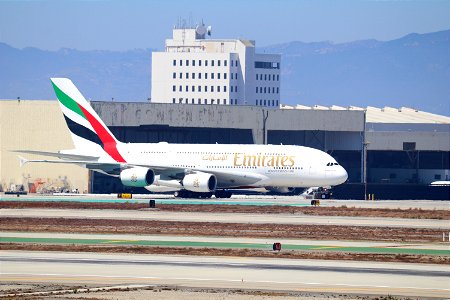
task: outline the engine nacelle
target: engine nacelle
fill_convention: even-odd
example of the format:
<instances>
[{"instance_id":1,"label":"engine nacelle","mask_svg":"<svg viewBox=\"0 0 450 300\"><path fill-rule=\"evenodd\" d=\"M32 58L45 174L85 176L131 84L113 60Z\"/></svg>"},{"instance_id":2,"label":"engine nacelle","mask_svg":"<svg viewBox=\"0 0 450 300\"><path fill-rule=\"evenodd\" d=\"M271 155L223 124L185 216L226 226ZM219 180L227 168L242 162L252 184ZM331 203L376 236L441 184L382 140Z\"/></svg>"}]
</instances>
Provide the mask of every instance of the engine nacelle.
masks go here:
<instances>
[{"instance_id":1,"label":"engine nacelle","mask_svg":"<svg viewBox=\"0 0 450 300\"><path fill-rule=\"evenodd\" d=\"M127 186L138 187L145 187L153 183L155 178L155 174L153 170L148 168L140 167L135 167L123 170L120 174L120 178L123 185Z\"/></svg>"},{"instance_id":2,"label":"engine nacelle","mask_svg":"<svg viewBox=\"0 0 450 300\"><path fill-rule=\"evenodd\" d=\"M197 192L211 192L215 190L217 185L217 181L216 177L212 174L197 172L198 173L190 174L186 175L183 180L182 183L185 189L190 191Z\"/></svg>"},{"instance_id":3,"label":"engine nacelle","mask_svg":"<svg viewBox=\"0 0 450 300\"><path fill-rule=\"evenodd\" d=\"M284 194L293 192L296 189L292 187L266 187L266 189L272 192Z\"/></svg>"}]
</instances>

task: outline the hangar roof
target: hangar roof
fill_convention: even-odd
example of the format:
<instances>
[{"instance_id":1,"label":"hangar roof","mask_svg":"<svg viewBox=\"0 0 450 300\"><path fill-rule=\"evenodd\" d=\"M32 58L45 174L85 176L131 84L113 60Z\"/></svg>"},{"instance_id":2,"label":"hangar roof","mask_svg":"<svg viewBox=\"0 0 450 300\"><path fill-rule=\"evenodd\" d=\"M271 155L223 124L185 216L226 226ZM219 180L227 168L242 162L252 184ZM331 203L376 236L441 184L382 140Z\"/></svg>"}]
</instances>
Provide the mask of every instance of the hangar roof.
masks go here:
<instances>
[{"instance_id":1,"label":"hangar roof","mask_svg":"<svg viewBox=\"0 0 450 300\"><path fill-rule=\"evenodd\" d=\"M395 123L434 124L450 124L450 117L430 113L407 107L396 108L390 107L379 108L370 106L365 109L361 107L354 106L344 107L334 105L330 107L317 105L311 106L299 105L293 106L285 105L281 105L281 109L317 110L366 110L366 123Z\"/></svg>"}]
</instances>

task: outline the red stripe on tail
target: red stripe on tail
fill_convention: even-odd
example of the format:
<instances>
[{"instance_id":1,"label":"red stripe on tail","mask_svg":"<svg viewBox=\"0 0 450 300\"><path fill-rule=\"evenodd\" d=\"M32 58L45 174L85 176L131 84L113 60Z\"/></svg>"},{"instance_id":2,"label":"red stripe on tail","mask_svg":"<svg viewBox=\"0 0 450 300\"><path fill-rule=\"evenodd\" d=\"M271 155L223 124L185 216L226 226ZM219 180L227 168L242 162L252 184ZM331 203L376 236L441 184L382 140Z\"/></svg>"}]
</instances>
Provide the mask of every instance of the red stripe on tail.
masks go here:
<instances>
[{"instance_id":1,"label":"red stripe on tail","mask_svg":"<svg viewBox=\"0 0 450 300\"><path fill-rule=\"evenodd\" d=\"M103 148L115 161L120 162L126 162L117 149L117 143L113 136L106 130L100 122L83 107L77 103L81 110L88 120L99 137L103 144Z\"/></svg>"}]
</instances>

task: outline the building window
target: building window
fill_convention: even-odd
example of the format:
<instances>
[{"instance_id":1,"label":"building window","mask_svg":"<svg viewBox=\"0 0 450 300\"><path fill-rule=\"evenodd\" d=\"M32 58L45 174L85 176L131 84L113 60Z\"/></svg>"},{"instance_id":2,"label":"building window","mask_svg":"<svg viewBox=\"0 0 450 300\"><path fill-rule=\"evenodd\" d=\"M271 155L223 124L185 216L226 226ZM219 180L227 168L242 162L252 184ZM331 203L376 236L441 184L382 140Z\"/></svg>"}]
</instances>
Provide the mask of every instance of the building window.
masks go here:
<instances>
[{"instance_id":1,"label":"building window","mask_svg":"<svg viewBox=\"0 0 450 300\"><path fill-rule=\"evenodd\" d=\"M214 104L215 100L213 99L211 99L211 104Z\"/></svg>"},{"instance_id":2,"label":"building window","mask_svg":"<svg viewBox=\"0 0 450 300\"><path fill-rule=\"evenodd\" d=\"M199 67L200 66L202 66L202 61L200 59L198 62ZM199 102L199 104L200 104L200 103Z\"/></svg>"},{"instance_id":3,"label":"building window","mask_svg":"<svg viewBox=\"0 0 450 300\"><path fill-rule=\"evenodd\" d=\"M211 92L214 92L214 86L211 86Z\"/></svg>"},{"instance_id":4,"label":"building window","mask_svg":"<svg viewBox=\"0 0 450 300\"><path fill-rule=\"evenodd\" d=\"M217 99L217 104L220 104L220 99ZM220 61L219 60L219 62L220 62ZM220 65L220 64L219 63L219 65Z\"/></svg>"},{"instance_id":5,"label":"building window","mask_svg":"<svg viewBox=\"0 0 450 300\"><path fill-rule=\"evenodd\" d=\"M211 60L211 66L214 66L214 60Z\"/></svg>"},{"instance_id":6,"label":"building window","mask_svg":"<svg viewBox=\"0 0 450 300\"><path fill-rule=\"evenodd\" d=\"M186 60L186 66L189 66L189 60Z\"/></svg>"},{"instance_id":7,"label":"building window","mask_svg":"<svg viewBox=\"0 0 450 300\"><path fill-rule=\"evenodd\" d=\"M279 81L279 75L277 75L277 81Z\"/></svg>"},{"instance_id":8,"label":"building window","mask_svg":"<svg viewBox=\"0 0 450 300\"><path fill-rule=\"evenodd\" d=\"M267 74L264 74L264 80L267 80Z\"/></svg>"},{"instance_id":9,"label":"building window","mask_svg":"<svg viewBox=\"0 0 450 300\"><path fill-rule=\"evenodd\" d=\"M195 87L193 84L191 87L191 91L194 92L195 92ZM193 100L193 99L192 98L192 100Z\"/></svg>"},{"instance_id":10,"label":"building window","mask_svg":"<svg viewBox=\"0 0 450 300\"><path fill-rule=\"evenodd\" d=\"M279 106L279 100L276 100L276 106Z\"/></svg>"},{"instance_id":11,"label":"building window","mask_svg":"<svg viewBox=\"0 0 450 300\"><path fill-rule=\"evenodd\" d=\"M177 78L176 77L176 72L173 72L173 79Z\"/></svg>"},{"instance_id":12,"label":"building window","mask_svg":"<svg viewBox=\"0 0 450 300\"><path fill-rule=\"evenodd\" d=\"M205 79L208 79L208 73L205 73Z\"/></svg>"},{"instance_id":13,"label":"building window","mask_svg":"<svg viewBox=\"0 0 450 300\"><path fill-rule=\"evenodd\" d=\"M403 150L406 151L414 151L416 148L416 142L403 142Z\"/></svg>"},{"instance_id":14,"label":"building window","mask_svg":"<svg viewBox=\"0 0 450 300\"><path fill-rule=\"evenodd\" d=\"M194 98L192 98L191 101L192 104L194 104Z\"/></svg>"},{"instance_id":15,"label":"building window","mask_svg":"<svg viewBox=\"0 0 450 300\"><path fill-rule=\"evenodd\" d=\"M185 101L186 104L188 104L188 98L186 98Z\"/></svg>"},{"instance_id":16,"label":"building window","mask_svg":"<svg viewBox=\"0 0 450 300\"><path fill-rule=\"evenodd\" d=\"M192 79L195 79L195 73L192 73Z\"/></svg>"},{"instance_id":17,"label":"building window","mask_svg":"<svg viewBox=\"0 0 450 300\"><path fill-rule=\"evenodd\" d=\"M257 73L256 75L256 80L260 79L259 78L259 75Z\"/></svg>"},{"instance_id":18,"label":"building window","mask_svg":"<svg viewBox=\"0 0 450 300\"><path fill-rule=\"evenodd\" d=\"M192 66L195 66L195 60L192 60Z\"/></svg>"},{"instance_id":19,"label":"building window","mask_svg":"<svg viewBox=\"0 0 450 300\"><path fill-rule=\"evenodd\" d=\"M238 92L238 88L239 87L235 86L235 92Z\"/></svg>"},{"instance_id":20,"label":"building window","mask_svg":"<svg viewBox=\"0 0 450 300\"><path fill-rule=\"evenodd\" d=\"M174 84L173 86L173 92L177 91L176 90L176 86Z\"/></svg>"},{"instance_id":21,"label":"building window","mask_svg":"<svg viewBox=\"0 0 450 300\"><path fill-rule=\"evenodd\" d=\"M189 74L190 73L186 72L186 79L189 79Z\"/></svg>"},{"instance_id":22,"label":"building window","mask_svg":"<svg viewBox=\"0 0 450 300\"><path fill-rule=\"evenodd\" d=\"M268 94L272 93L271 92L271 91L270 87L266 88L268 89Z\"/></svg>"},{"instance_id":23,"label":"building window","mask_svg":"<svg viewBox=\"0 0 450 300\"><path fill-rule=\"evenodd\" d=\"M176 60L174 58L173 62L173 66L176 66Z\"/></svg>"},{"instance_id":24,"label":"building window","mask_svg":"<svg viewBox=\"0 0 450 300\"><path fill-rule=\"evenodd\" d=\"M221 60L219 58L218 62L218 66L221 66ZM218 101L220 101L219 99Z\"/></svg>"},{"instance_id":25,"label":"building window","mask_svg":"<svg viewBox=\"0 0 450 300\"><path fill-rule=\"evenodd\" d=\"M179 78L182 79L182 73L180 71L179 76Z\"/></svg>"},{"instance_id":26,"label":"building window","mask_svg":"<svg viewBox=\"0 0 450 300\"><path fill-rule=\"evenodd\" d=\"M255 105L258 105L258 100L255 100Z\"/></svg>"},{"instance_id":27,"label":"building window","mask_svg":"<svg viewBox=\"0 0 450 300\"><path fill-rule=\"evenodd\" d=\"M207 99L204 99L204 104L207 104Z\"/></svg>"},{"instance_id":28,"label":"building window","mask_svg":"<svg viewBox=\"0 0 450 300\"><path fill-rule=\"evenodd\" d=\"M180 58L180 62L179 60L180 64L180 66L184 65L182 64L182 60Z\"/></svg>"},{"instance_id":29,"label":"building window","mask_svg":"<svg viewBox=\"0 0 450 300\"><path fill-rule=\"evenodd\" d=\"M177 102L176 101L176 99L174 98L172 98L173 103Z\"/></svg>"},{"instance_id":30,"label":"building window","mask_svg":"<svg viewBox=\"0 0 450 300\"><path fill-rule=\"evenodd\" d=\"M235 73L235 80L239 79L238 78L238 73Z\"/></svg>"},{"instance_id":31,"label":"building window","mask_svg":"<svg viewBox=\"0 0 450 300\"><path fill-rule=\"evenodd\" d=\"M272 87L272 93L275 93L275 87Z\"/></svg>"},{"instance_id":32,"label":"building window","mask_svg":"<svg viewBox=\"0 0 450 300\"><path fill-rule=\"evenodd\" d=\"M256 93L258 93L258 87L256 87Z\"/></svg>"},{"instance_id":33,"label":"building window","mask_svg":"<svg viewBox=\"0 0 450 300\"><path fill-rule=\"evenodd\" d=\"M275 81L275 74L272 75L272 80Z\"/></svg>"},{"instance_id":34,"label":"building window","mask_svg":"<svg viewBox=\"0 0 450 300\"><path fill-rule=\"evenodd\" d=\"M211 73L211 79L214 79L214 73Z\"/></svg>"},{"instance_id":35,"label":"building window","mask_svg":"<svg viewBox=\"0 0 450 300\"><path fill-rule=\"evenodd\" d=\"M226 99L223 99L223 104L226 105L227 104ZM225 62L226 62L226 61L225 60Z\"/></svg>"},{"instance_id":36,"label":"building window","mask_svg":"<svg viewBox=\"0 0 450 300\"><path fill-rule=\"evenodd\" d=\"M205 60L205 66L208 66L208 60Z\"/></svg>"},{"instance_id":37,"label":"building window","mask_svg":"<svg viewBox=\"0 0 450 300\"><path fill-rule=\"evenodd\" d=\"M234 77L234 73L231 73L231 79L235 78Z\"/></svg>"},{"instance_id":38,"label":"building window","mask_svg":"<svg viewBox=\"0 0 450 300\"><path fill-rule=\"evenodd\" d=\"M224 66L227 66L227 60L224 60ZM225 102L225 104L226 104L226 103Z\"/></svg>"},{"instance_id":39,"label":"building window","mask_svg":"<svg viewBox=\"0 0 450 300\"><path fill-rule=\"evenodd\" d=\"M233 92L234 88L232 85L230 88L230 92Z\"/></svg>"},{"instance_id":40,"label":"building window","mask_svg":"<svg viewBox=\"0 0 450 300\"><path fill-rule=\"evenodd\" d=\"M266 106L266 100L264 100L264 106Z\"/></svg>"},{"instance_id":41,"label":"building window","mask_svg":"<svg viewBox=\"0 0 450 300\"><path fill-rule=\"evenodd\" d=\"M266 87L264 87L264 93L266 93Z\"/></svg>"},{"instance_id":42,"label":"building window","mask_svg":"<svg viewBox=\"0 0 450 300\"><path fill-rule=\"evenodd\" d=\"M217 92L220 92L220 86L217 86Z\"/></svg>"},{"instance_id":43,"label":"building window","mask_svg":"<svg viewBox=\"0 0 450 300\"><path fill-rule=\"evenodd\" d=\"M268 80L271 81L271 76L272 75L268 74Z\"/></svg>"},{"instance_id":44,"label":"building window","mask_svg":"<svg viewBox=\"0 0 450 300\"><path fill-rule=\"evenodd\" d=\"M276 88L277 94L279 94L279 87Z\"/></svg>"},{"instance_id":45,"label":"building window","mask_svg":"<svg viewBox=\"0 0 450 300\"><path fill-rule=\"evenodd\" d=\"M207 86L204 86L204 91L207 92L208 90Z\"/></svg>"},{"instance_id":46,"label":"building window","mask_svg":"<svg viewBox=\"0 0 450 300\"><path fill-rule=\"evenodd\" d=\"M185 91L188 92L189 91L188 86L187 84L185 87Z\"/></svg>"},{"instance_id":47,"label":"building window","mask_svg":"<svg viewBox=\"0 0 450 300\"><path fill-rule=\"evenodd\" d=\"M224 92L227 92L227 86L224 86L223 89Z\"/></svg>"},{"instance_id":48,"label":"building window","mask_svg":"<svg viewBox=\"0 0 450 300\"><path fill-rule=\"evenodd\" d=\"M179 88L179 92L182 92L182 85L180 85Z\"/></svg>"},{"instance_id":49,"label":"building window","mask_svg":"<svg viewBox=\"0 0 450 300\"><path fill-rule=\"evenodd\" d=\"M202 78L201 74L203 73L198 73L198 79L201 79Z\"/></svg>"},{"instance_id":50,"label":"building window","mask_svg":"<svg viewBox=\"0 0 450 300\"><path fill-rule=\"evenodd\" d=\"M217 79L220 79L220 73L217 73Z\"/></svg>"},{"instance_id":51,"label":"building window","mask_svg":"<svg viewBox=\"0 0 450 300\"><path fill-rule=\"evenodd\" d=\"M275 106L275 102L276 101L272 100L272 106Z\"/></svg>"},{"instance_id":52,"label":"building window","mask_svg":"<svg viewBox=\"0 0 450 300\"><path fill-rule=\"evenodd\" d=\"M198 104L201 104L201 98L198 98Z\"/></svg>"},{"instance_id":53,"label":"building window","mask_svg":"<svg viewBox=\"0 0 450 300\"><path fill-rule=\"evenodd\" d=\"M198 88L198 92L201 92L201 86L199 84Z\"/></svg>"},{"instance_id":54,"label":"building window","mask_svg":"<svg viewBox=\"0 0 450 300\"><path fill-rule=\"evenodd\" d=\"M179 98L179 104L181 104L183 100L183 98Z\"/></svg>"},{"instance_id":55,"label":"building window","mask_svg":"<svg viewBox=\"0 0 450 300\"><path fill-rule=\"evenodd\" d=\"M224 79L227 79L227 73L224 73Z\"/></svg>"}]
</instances>

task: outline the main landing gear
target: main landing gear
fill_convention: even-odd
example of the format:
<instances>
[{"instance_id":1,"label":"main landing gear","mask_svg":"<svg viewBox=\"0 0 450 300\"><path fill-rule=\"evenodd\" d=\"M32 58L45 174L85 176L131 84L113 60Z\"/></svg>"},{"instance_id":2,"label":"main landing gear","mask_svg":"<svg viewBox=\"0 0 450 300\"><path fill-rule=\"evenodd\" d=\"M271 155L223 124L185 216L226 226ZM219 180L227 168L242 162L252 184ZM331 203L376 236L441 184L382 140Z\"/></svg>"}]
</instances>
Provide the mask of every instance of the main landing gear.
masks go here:
<instances>
[{"instance_id":1,"label":"main landing gear","mask_svg":"<svg viewBox=\"0 0 450 300\"><path fill-rule=\"evenodd\" d=\"M177 198L198 198L202 199L211 198L213 194L214 194L216 198L231 198L232 194L230 191L220 190L215 191L214 193L210 192L205 193L199 192L194 192L186 190L181 190L176 192L175 191L174 196Z\"/></svg>"}]
</instances>

